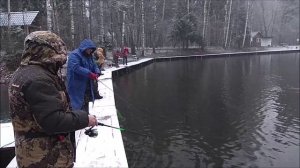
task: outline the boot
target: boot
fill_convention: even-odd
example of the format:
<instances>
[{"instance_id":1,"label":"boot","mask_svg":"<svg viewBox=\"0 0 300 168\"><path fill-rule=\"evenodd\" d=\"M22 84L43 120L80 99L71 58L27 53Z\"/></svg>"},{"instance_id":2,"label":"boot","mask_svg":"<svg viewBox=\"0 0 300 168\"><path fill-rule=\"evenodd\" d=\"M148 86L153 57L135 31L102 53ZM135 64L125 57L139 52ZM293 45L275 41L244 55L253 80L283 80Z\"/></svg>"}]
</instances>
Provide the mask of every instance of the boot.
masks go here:
<instances>
[{"instance_id":1,"label":"boot","mask_svg":"<svg viewBox=\"0 0 300 168\"><path fill-rule=\"evenodd\" d=\"M102 99L104 97L99 94L95 94L94 98L97 99Z\"/></svg>"}]
</instances>

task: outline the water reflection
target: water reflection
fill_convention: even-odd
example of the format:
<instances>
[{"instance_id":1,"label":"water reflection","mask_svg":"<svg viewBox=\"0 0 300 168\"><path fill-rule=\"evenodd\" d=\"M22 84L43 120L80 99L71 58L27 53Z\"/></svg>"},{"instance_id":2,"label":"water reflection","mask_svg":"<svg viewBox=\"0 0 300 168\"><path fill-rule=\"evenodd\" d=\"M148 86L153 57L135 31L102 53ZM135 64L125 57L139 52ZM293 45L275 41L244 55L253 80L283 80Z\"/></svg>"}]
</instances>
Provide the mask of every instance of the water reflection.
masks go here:
<instances>
[{"instance_id":1,"label":"water reflection","mask_svg":"<svg viewBox=\"0 0 300 168\"><path fill-rule=\"evenodd\" d=\"M168 62L161 62L149 65L144 68L114 80L114 86L117 109L122 115L121 125L126 128L138 130L154 136L150 139L128 134L123 134L129 166L146 167L272 167L299 167L299 54L283 54L279 55L249 56L195 60L187 60Z\"/></svg>"}]
</instances>

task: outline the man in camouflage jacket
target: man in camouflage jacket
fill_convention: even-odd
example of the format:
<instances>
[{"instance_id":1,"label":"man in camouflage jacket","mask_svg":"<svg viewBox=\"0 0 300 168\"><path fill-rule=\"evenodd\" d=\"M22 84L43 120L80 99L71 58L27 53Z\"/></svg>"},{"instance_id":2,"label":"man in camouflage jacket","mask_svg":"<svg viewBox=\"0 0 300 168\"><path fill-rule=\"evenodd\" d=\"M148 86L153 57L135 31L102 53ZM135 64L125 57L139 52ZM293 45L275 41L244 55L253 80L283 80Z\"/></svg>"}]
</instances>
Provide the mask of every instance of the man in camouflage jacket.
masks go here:
<instances>
[{"instance_id":1,"label":"man in camouflage jacket","mask_svg":"<svg viewBox=\"0 0 300 168\"><path fill-rule=\"evenodd\" d=\"M69 98L62 80L58 73L59 68L66 62L67 56L65 44L60 37L53 33L46 31L37 31L30 34L25 38L24 47L21 64L14 74L9 85L9 100L11 115L15 136L16 159L19 167L73 167L75 151L70 139L70 132L90 126L95 126L97 122L96 118L87 114L86 112L79 110L73 111L70 107Z\"/></svg>"}]
</instances>

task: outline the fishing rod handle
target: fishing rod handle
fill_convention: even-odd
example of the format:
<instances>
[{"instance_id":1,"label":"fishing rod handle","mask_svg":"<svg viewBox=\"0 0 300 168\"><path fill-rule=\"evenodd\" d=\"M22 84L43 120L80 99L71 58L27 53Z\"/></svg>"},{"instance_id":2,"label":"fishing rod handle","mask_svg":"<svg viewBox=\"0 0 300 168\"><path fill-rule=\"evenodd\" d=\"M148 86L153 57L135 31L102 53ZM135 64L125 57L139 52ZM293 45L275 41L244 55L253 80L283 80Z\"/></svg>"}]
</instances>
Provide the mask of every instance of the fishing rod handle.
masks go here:
<instances>
[{"instance_id":1,"label":"fishing rod handle","mask_svg":"<svg viewBox=\"0 0 300 168\"><path fill-rule=\"evenodd\" d=\"M98 125L103 126L105 126L105 124L98 122Z\"/></svg>"}]
</instances>

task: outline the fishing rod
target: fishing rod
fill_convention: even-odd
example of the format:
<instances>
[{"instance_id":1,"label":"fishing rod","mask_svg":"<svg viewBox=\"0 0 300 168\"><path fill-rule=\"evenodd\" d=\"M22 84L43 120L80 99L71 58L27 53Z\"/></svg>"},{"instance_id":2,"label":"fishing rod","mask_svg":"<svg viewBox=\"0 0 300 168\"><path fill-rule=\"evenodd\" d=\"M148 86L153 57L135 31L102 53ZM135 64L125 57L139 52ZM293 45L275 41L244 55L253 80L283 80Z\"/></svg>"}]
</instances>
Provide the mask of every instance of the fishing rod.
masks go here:
<instances>
[{"instance_id":1,"label":"fishing rod","mask_svg":"<svg viewBox=\"0 0 300 168\"><path fill-rule=\"evenodd\" d=\"M13 141L0 147L0 149L5 148L5 147L10 145L14 143L16 141Z\"/></svg>"},{"instance_id":2,"label":"fishing rod","mask_svg":"<svg viewBox=\"0 0 300 168\"><path fill-rule=\"evenodd\" d=\"M147 137L148 138L151 136L144 134L143 134L136 131L130 130L123 128L116 127L109 125L108 125L98 122L97 125L99 126L103 126L108 127L122 131L123 131L134 134ZM98 132L97 129L92 129L95 127L93 126L88 129L84 131L86 132L83 132L90 137L96 137L98 136ZM14 142L11 142L0 147L0 149L1 149L9 145L10 145L16 141L12 141Z\"/></svg>"},{"instance_id":3,"label":"fishing rod","mask_svg":"<svg viewBox=\"0 0 300 168\"><path fill-rule=\"evenodd\" d=\"M99 82L110 91L113 93L124 102L129 105L129 106L135 110L140 111L140 112L143 111L147 112L147 114L151 114L151 111L145 108L140 108L135 106L127 100L121 96L121 95L115 92L114 91L114 90L105 84L105 83L98 79L98 83ZM163 142L165 142L165 140L160 138L149 135L143 134L136 131L124 129L125 128L119 128L108 125L106 125L102 123L99 124L99 121L98 124L98 125L103 126L112 127L110 128L119 129L121 131L123 131L137 135L139 135L145 137L149 140L149 138L154 141L157 140ZM178 145L182 145L182 144L175 142L170 142L170 143ZM98 133L96 129L90 129ZM92 135L91 137L93 137Z\"/></svg>"},{"instance_id":4,"label":"fishing rod","mask_svg":"<svg viewBox=\"0 0 300 168\"><path fill-rule=\"evenodd\" d=\"M152 142L156 141L160 141L161 142L166 143L167 141L161 138L160 138L145 134L135 131L126 129L125 128L110 126L112 125L108 125L98 122L97 126L102 126L111 128L116 129L122 131L123 131L144 137L146 138L143 140L152 140ZM94 126L91 127L84 132L84 133L90 137L94 138L98 136L98 132L97 129L93 129ZM169 143L171 143L175 145L181 146L183 144L176 142L170 142L172 141L168 142ZM147 144L149 144L148 142Z\"/></svg>"},{"instance_id":5,"label":"fishing rod","mask_svg":"<svg viewBox=\"0 0 300 168\"><path fill-rule=\"evenodd\" d=\"M151 114L151 111L148 109L144 107L143 108L135 106L134 104L127 100L122 96L118 93L114 92L114 90L105 84L100 80L97 80L105 87L115 95L122 101L126 103L124 104L127 104L127 107L129 107L139 112L143 112L143 111L147 113L145 114ZM113 84L114 86L116 85L114 84ZM115 88L117 88L116 86ZM138 121L140 121L139 119ZM143 122L142 124L144 124Z\"/></svg>"},{"instance_id":6,"label":"fishing rod","mask_svg":"<svg viewBox=\"0 0 300 168\"><path fill-rule=\"evenodd\" d=\"M116 127L109 125L108 125L98 122L97 125L100 126L108 127L122 131L123 131L134 134L147 137L151 137L149 135L143 134L136 131L130 130L124 128ZM88 128L90 129L85 130L85 134L89 136L90 137L96 137L98 135L98 131L95 129L92 128L95 126Z\"/></svg>"}]
</instances>

